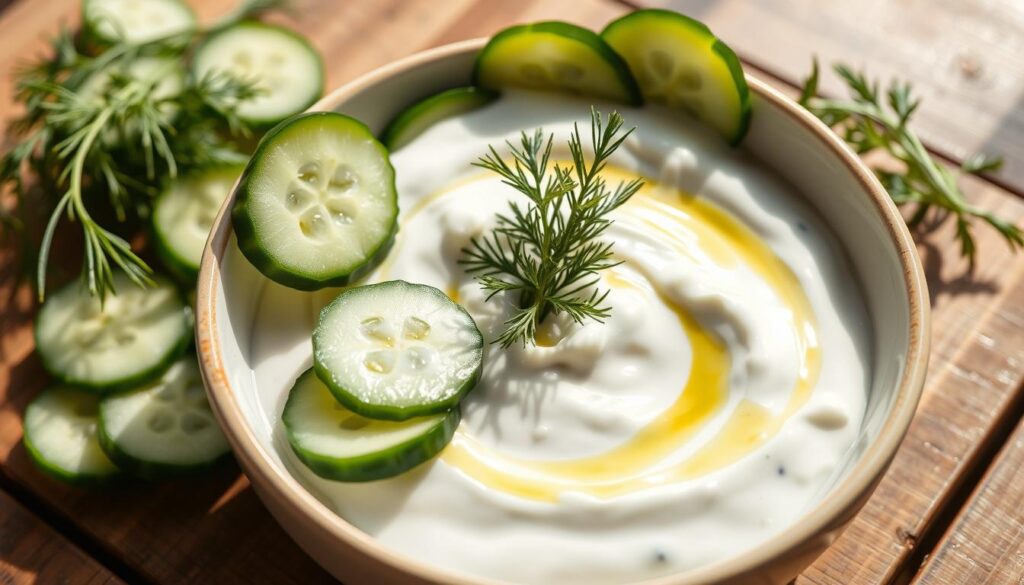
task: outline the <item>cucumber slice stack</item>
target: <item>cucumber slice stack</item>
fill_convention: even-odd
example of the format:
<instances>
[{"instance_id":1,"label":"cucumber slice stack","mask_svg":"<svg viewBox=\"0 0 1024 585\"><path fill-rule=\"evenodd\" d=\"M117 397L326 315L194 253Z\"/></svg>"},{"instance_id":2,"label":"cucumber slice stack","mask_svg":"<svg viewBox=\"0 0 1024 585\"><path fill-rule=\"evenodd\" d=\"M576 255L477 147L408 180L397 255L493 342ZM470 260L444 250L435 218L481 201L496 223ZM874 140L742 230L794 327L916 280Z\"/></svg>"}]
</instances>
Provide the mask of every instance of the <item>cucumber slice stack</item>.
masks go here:
<instances>
[{"instance_id":1,"label":"cucumber slice stack","mask_svg":"<svg viewBox=\"0 0 1024 585\"><path fill-rule=\"evenodd\" d=\"M120 272L116 274L114 284L117 295L108 296L104 303L88 294L76 281L49 297L37 316L35 332L37 350L43 364L52 376L67 384L101 393L132 387L159 375L183 352L192 338L192 317L179 292L167 279L156 277L154 287L141 288Z\"/></svg>"},{"instance_id":2,"label":"cucumber slice stack","mask_svg":"<svg viewBox=\"0 0 1024 585\"><path fill-rule=\"evenodd\" d=\"M46 389L29 404L25 412L23 441L29 454L39 467L57 479L74 484L89 484L103 481L118 475L118 470L101 448L97 436L99 398L91 392L67 386L60 385Z\"/></svg>"},{"instance_id":3,"label":"cucumber slice stack","mask_svg":"<svg viewBox=\"0 0 1024 585\"><path fill-rule=\"evenodd\" d=\"M226 72L239 79L252 82L260 94L253 99L244 101L237 109L238 116L253 126L267 128L294 114L304 111L318 99L323 90L323 64L319 54L305 38L284 27L256 22L244 22L212 35L196 51L193 64L194 74L199 78L219 72Z\"/></svg>"},{"instance_id":4,"label":"cucumber slice stack","mask_svg":"<svg viewBox=\"0 0 1024 585\"><path fill-rule=\"evenodd\" d=\"M198 273L202 252L217 213L244 167L240 166L223 166L209 169L199 173L173 180L158 197L154 205L152 219L155 248L161 259L170 272L186 283L194 283Z\"/></svg>"},{"instance_id":5,"label":"cucumber slice stack","mask_svg":"<svg viewBox=\"0 0 1024 585\"><path fill-rule=\"evenodd\" d=\"M189 355L174 363L159 379L130 390L105 396L99 404L99 441L103 449L119 467L139 477L150 478L193 473L214 466L229 454L229 445L211 412L195 356Z\"/></svg>"},{"instance_id":6,"label":"cucumber slice stack","mask_svg":"<svg viewBox=\"0 0 1024 585\"><path fill-rule=\"evenodd\" d=\"M293 451L317 476L340 481L370 481L399 474L432 458L449 442L460 420L459 400L476 384L482 367L483 339L472 317L437 288L400 281L390 281L345 290L322 311L313 337L314 367L302 374L293 386L283 413L283 423Z\"/></svg>"},{"instance_id":7,"label":"cucumber slice stack","mask_svg":"<svg viewBox=\"0 0 1024 585\"><path fill-rule=\"evenodd\" d=\"M496 91L507 87L564 92L636 105L642 104L642 96L627 64L601 37L592 31L568 23L551 21L511 27L495 35L481 51L476 60L473 76L474 85Z\"/></svg>"},{"instance_id":8,"label":"cucumber slice stack","mask_svg":"<svg viewBox=\"0 0 1024 585\"><path fill-rule=\"evenodd\" d=\"M264 275L284 285L303 290L344 285L361 276L377 265L387 252L397 229L398 204L393 171L387 151L363 124L350 117L335 113L318 112L296 116L278 126L262 140L244 173L233 209L233 224L241 251Z\"/></svg>"},{"instance_id":9,"label":"cucumber slice stack","mask_svg":"<svg viewBox=\"0 0 1024 585\"><path fill-rule=\"evenodd\" d=\"M747 131L751 112L748 87L739 60L730 48L715 36L703 23L672 11L655 9L633 12L609 24L601 34L602 38L623 57L636 77L646 100L682 109L715 128L731 144L738 144Z\"/></svg>"}]
</instances>

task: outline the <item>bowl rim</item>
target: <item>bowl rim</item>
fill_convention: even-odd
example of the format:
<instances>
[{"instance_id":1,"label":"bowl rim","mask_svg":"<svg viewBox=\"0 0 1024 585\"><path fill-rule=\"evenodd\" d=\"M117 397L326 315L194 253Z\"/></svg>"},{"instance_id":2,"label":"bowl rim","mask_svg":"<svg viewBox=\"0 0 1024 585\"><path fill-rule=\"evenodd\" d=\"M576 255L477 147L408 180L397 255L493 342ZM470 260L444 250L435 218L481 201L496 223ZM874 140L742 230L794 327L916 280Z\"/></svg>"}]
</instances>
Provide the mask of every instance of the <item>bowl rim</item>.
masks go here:
<instances>
[{"instance_id":1,"label":"bowl rim","mask_svg":"<svg viewBox=\"0 0 1024 585\"><path fill-rule=\"evenodd\" d=\"M776 559L803 548L819 535L837 527L837 519L847 517L860 508L889 465L909 427L922 392L929 354L930 334L930 304L923 269L910 233L897 209L875 176L835 133L790 98L747 72L746 78L752 94L772 104L811 133L825 149L831 152L852 174L872 202L896 249L906 290L910 324L906 363L891 409L878 434L841 481L796 522L771 539L739 555L692 570L641 581L636 585L685 585L723 581L751 574ZM219 344L218 322L215 311L217 285L221 279L220 266L232 234L230 208L235 196L235 188L221 206L203 253L197 287L196 310L196 344L201 370L213 410L247 476L259 487L270 486L276 499L296 512L300 518L361 554L420 579L456 585L484 585L504 582L448 571L392 551L342 518L317 499L291 475L273 465L244 418L226 374ZM377 68L332 91L310 107L308 111L331 110L343 100L384 79L395 76L428 63L479 50L489 39L475 38L422 51Z\"/></svg>"}]
</instances>

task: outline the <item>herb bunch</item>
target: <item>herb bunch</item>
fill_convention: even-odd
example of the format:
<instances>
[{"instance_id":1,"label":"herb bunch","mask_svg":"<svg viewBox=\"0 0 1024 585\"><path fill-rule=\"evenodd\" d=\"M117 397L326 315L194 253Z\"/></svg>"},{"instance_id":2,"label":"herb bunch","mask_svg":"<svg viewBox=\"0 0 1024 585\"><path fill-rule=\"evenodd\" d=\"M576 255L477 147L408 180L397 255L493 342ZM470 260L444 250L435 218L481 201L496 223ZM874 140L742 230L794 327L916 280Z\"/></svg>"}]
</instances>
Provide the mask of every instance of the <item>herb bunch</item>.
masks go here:
<instances>
[{"instance_id":1,"label":"herb bunch","mask_svg":"<svg viewBox=\"0 0 1024 585\"><path fill-rule=\"evenodd\" d=\"M249 129L234 115L237 104L258 95L251 83L221 73L193 80L185 76L181 89L169 94L159 84L181 67L187 50L207 34L254 16L276 5L266 0L249 0L208 29L189 30L140 44L117 39L94 55L77 47L74 31L64 29L52 40L47 54L17 71L15 99L23 105L25 112L8 126L8 135L16 141L0 160L0 189L10 188L14 202L0 206L0 224L6 236L25 227L41 208L51 211L40 243L36 267L36 282L40 301L44 296L50 248L62 217L79 226L83 236L84 263L81 274L90 293L102 297L113 290L113 270L122 269L137 285L148 285L153 270L134 252L125 235L99 220L105 209L112 209L117 224L131 217L146 217L152 197L159 192L162 182L194 168L246 160L233 144L236 139L248 135ZM149 75L135 75L135 67L143 60L158 57L169 63L167 72L158 70Z\"/></svg>"},{"instance_id":2,"label":"herb bunch","mask_svg":"<svg viewBox=\"0 0 1024 585\"><path fill-rule=\"evenodd\" d=\"M974 268L976 249L972 228L972 220L981 220L997 230L1014 250L1024 247L1024 230L967 201L957 182L960 175L981 173L998 169L1002 163L1001 158L980 155L970 158L955 172L936 162L908 125L920 102L912 97L910 83L893 80L883 98L877 82L869 82L865 75L838 63L833 70L848 85L850 99L831 99L818 97L819 69L815 59L810 76L805 80L799 102L826 124L836 128L842 138L860 155L881 149L902 163L903 171L895 172L880 168L873 169L896 204L916 206L907 224L913 228L920 224L934 209L940 217L955 216L957 238L960 244L961 254L969 260L970 270Z\"/></svg>"},{"instance_id":3,"label":"herb bunch","mask_svg":"<svg viewBox=\"0 0 1024 585\"><path fill-rule=\"evenodd\" d=\"M489 234L471 240L459 262L477 279L490 298L499 293L515 295L517 309L505 323L505 331L494 341L506 348L518 342L524 345L535 343L537 326L549 316L565 313L578 323L588 319L602 321L611 314L605 302L608 292L597 287L600 271L622 263L613 259L612 243L599 238L613 222L608 215L631 198L644 185L640 179L620 183L612 190L601 175L608 159L633 130L621 132L623 118L613 111L604 123L601 113L591 108L591 142L594 155L588 164L579 129L576 125L568 143L572 166L549 165L554 135L546 137L539 128L532 135L522 132L519 147L508 141L512 159L511 166L492 145L489 152L475 164L500 175L504 182L530 199L527 207L511 200L508 213L498 214L496 226Z\"/></svg>"}]
</instances>

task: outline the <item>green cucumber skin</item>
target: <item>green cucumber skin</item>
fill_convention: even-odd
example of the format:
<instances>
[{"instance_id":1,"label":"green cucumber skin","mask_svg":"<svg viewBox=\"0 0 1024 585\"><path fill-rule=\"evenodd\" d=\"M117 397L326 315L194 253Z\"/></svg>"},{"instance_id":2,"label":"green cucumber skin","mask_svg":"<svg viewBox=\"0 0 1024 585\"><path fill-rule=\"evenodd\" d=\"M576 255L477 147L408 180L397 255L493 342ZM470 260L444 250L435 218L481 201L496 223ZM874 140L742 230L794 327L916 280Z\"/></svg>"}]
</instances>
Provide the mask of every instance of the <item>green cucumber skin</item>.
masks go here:
<instances>
[{"instance_id":1,"label":"green cucumber skin","mask_svg":"<svg viewBox=\"0 0 1024 585\"><path fill-rule=\"evenodd\" d=\"M384 158L390 171L392 188L394 192L395 217L390 234L368 258L363 264L351 272L324 279L318 279L294 272L282 266L257 244L256 228L247 211L248 183L255 163L273 142L275 137L284 131L292 124L308 118L325 117L340 117L361 127L369 137L376 141L368 127L354 118L333 112L308 112L293 116L281 122L263 137L240 178L232 211L232 221L238 247L248 261L267 277L284 286L303 291L315 291L323 288L344 286L358 280L376 268L387 255L393 244L398 231L397 191L394 186L394 169L390 161L388 150L378 142L376 144Z\"/></svg>"},{"instance_id":2,"label":"green cucumber skin","mask_svg":"<svg viewBox=\"0 0 1024 585\"><path fill-rule=\"evenodd\" d=\"M741 121L735 134L729 142L731 146L738 146L746 135L750 126L752 111L749 89L740 61L730 47L720 40L716 40L712 49L723 58L728 67L739 92L741 111Z\"/></svg>"},{"instance_id":3,"label":"green cucumber skin","mask_svg":"<svg viewBox=\"0 0 1024 585\"><path fill-rule=\"evenodd\" d=\"M97 428L97 435L101 448L110 460L120 469L128 474L141 479L150 480L157 480L194 475L214 468L233 458L230 450L224 454L208 461L190 465L180 465L148 461L137 458L120 448L114 440L108 433L103 422L103 415L104 405L101 399Z\"/></svg>"},{"instance_id":4,"label":"green cucumber skin","mask_svg":"<svg viewBox=\"0 0 1024 585\"><path fill-rule=\"evenodd\" d=\"M403 421L411 418L441 413L456 408L461 401L477 384L481 376L483 367L482 350L481 358L475 370L449 399L434 404L416 405L401 407L368 403L358 399L356 395L334 381L329 369L321 364L314 358L314 371L338 402L353 412L367 418L391 421ZM463 306L453 301L443 292L438 289L424 285L415 285L402 281L387 281L373 286L395 282L400 282L407 285L433 289L433 293L452 303L456 309L466 315L473 324L479 345L483 348L484 342L483 335L476 326L475 322ZM316 340L319 324L314 331L314 356L316 353ZM322 312L328 311L340 296L323 308Z\"/></svg>"},{"instance_id":5,"label":"green cucumber skin","mask_svg":"<svg viewBox=\"0 0 1024 585\"><path fill-rule=\"evenodd\" d=\"M291 29L281 26L255 21L245 21L214 33L203 39L195 48L192 54L196 55L212 40L229 30L240 28L251 28L272 29L287 35L300 42L309 53L315 56L318 66L317 93L303 105L299 112L305 111L319 100L324 93L325 81L325 65L321 55L306 37ZM273 128L291 116L287 116L283 118L242 118L253 130L265 131ZM197 72L193 70L193 79L198 82Z\"/></svg>"},{"instance_id":6,"label":"green cucumber skin","mask_svg":"<svg viewBox=\"0 0 1024 585\"><path fill-rule=\"evenodd\" d=\"M461 419L461 413L458 405L449 410L448 415L437 425L427 433L390 448L373 454L350 458L340 459L312 453L301 448L292 438L292 431L296 424L288 418L289 404L292 400L291 393L285 406L282 418L292 450L305 465L318 476L329 480L348 482L365 482L383 479L400 474L428 461L438 454L450 441ZM296 387L305 376L316 375L311 368L299 376L296 382Z\"/></svg>"},{"instance_id":7,"label":"green cucumber skin","mask_svg":"<svg viewBox=\"0 0 1024 585\"><path fill-rule=\"evenodd\" d=\"M109 38L103 35L93 26L93 22L86 17L86 5L87 1L82 1L80 7L80 12L81 26L75 43L87 54L96 56L109 47L117 43L119 40ZM187 2L179 2L183 7L187 9L191 16L192 24L188 30L195 31L198 21L197 16L194 10Z\"/></svg>"},{"instance_id":8,"label":"green cucumber skin","mask_svg":"<svg viewBox=\"0 0 1024 585\"><path fill-rule=\"evenodd\" d=\"M200 265L194 265L188 260L178 255L156 226L155 212L150 222L149 232L154 242L154 246L157 256L173 278L186 287L194 287L197 281ZM229 170L234 169L240 175L245 166L232 164L225 164L212 167L207 170ZM158 196L158 201L154 202L153 209L157 209L159 198L166 196L166 190Z\"/></svg>"},{"instance_id":9,"label":"green cucumber skin","mask_svg":"<svg viewBox=\"0 0 1024 585\"><path fill-rule=\"evenodd\" d=\"M103 485L118 479L121 475L119 470L104 474L95 474L73 473L49 463L40 453L27 434L23 434L22 441L27 453L38 468L50 477L67 484L78 487L89 487Z\"/></svg>"},{"instance_id":10,"label":"green cucumber skin","mask_svg":"<svg viewBox=\"0 0 1024 585\"><path fill-rule=\"evenodd\" d=\"M731 146L736 146L740 144L749 129L751 114L749 88L739 59L729 46L715 36L713 32L704 23L683 14L670 10L653 8L634 11L608 24L600 34L603 39L609 36L618 27L631 24L636 20L651 19L667 19L676 20L707 35L710 39L714 39L712 46L712 51L722 58L729 70L738 93L741 111L741 119L735 134L727 139Z\"/></svg>"},{"instance_id":11,"label":"green cucumber skin","mask_svg":"<svg viewBox=\"0 0 1024 585\"><path fill-rule=\"evenodd\" d=\"M482 107L491 103L499 97L499 93L471 85L471 87L453 88L423 99L404 110L389 123L381 135L381 141L389 150L393 150L405 144L415 137L406 135L409 126L422 117L430 114L434 108L443 107L447 105L458 105L457 110L453 110L449 115L443 115L429 121L431 125L452 115L467 112Z\"/></svg>"},{"instance_id":12,"label":"green cucumber skin","mask_svg":"<svg viewBox=\"0 0 1024 585\"><path fill-rule=\"evenodd\" d=\"M133 388L157 378L162 374L187 351L194 339L194 321L192 311L179 289L175 287L182 299L184 307L183 318L187 320L186 333L152 368L140 372L135 375L106 384L97 384L87 381L65 376L52 365L44 351L39 351L40 343L37 326L33 326L33 336L36 347L36 354L45 369L55 381L65 384L94 392L101 395ZM40 310L35 317L36 324L42 314ZM78 282L72 282L65 286L78 286Z\"/></svg>"},{"instance_id":13,"label":"green cucumber skin","mask_svg":"<svg viewBox=\"0 0 1024 585\"><path fill-rule=\"evenodd\" d=\"M628 95L626 105L643 106L644 100L638 84L625 60L604 41L601 36L587 29L562 21L545 21L536 23L513 26L504 30L493 36L477 56L471 77L473 85L480 87L481 67L489 48L508 37L534 32L555 34L567 37L589 46L612 66Z\"/></svg>"},{"instance_id":14,"label":"green cucumber skin","mask_svg":"<svg viewBox=\"0 0 1024 585\"><path fill-rule=\"evenodd\" d=\"M195 285L197 281L199 271L197 266L193 266L188 261L174 253L171 248L161 234L159 230L152 226L149 232L154 242L154 246L157 256L168 272L179 284L187 286Z\"/></svg>"}]
</instances>

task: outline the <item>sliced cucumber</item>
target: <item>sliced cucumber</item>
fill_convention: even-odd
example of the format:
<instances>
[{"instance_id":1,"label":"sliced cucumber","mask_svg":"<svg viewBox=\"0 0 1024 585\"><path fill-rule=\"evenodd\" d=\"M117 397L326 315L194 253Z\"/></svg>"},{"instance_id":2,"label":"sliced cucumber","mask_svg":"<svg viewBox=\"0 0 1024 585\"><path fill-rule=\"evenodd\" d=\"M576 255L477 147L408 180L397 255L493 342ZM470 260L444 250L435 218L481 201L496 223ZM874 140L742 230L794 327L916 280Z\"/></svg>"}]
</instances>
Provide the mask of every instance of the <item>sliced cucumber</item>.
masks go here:
<instances>
[{"instance_id":1,"label":"sliced cucumber","mask_svg":"<svg viewBox=\"0 0 1024 585\"><path fill-rule=\"evenodd\" d=\"M399 281L390 281L349 289L343 292L321 311L318 324L313 334L314 369L340 403L356 413L375 419L398 420L444 412L454 407L477 382L481 369L483 350L483 338L471 316L441 291L430 286Z\"/></svg>"},{"instance_id":2,"label":"sliced cucumber","mask_svg":"<svg viewBox=\"0 0 1024 585\"><path fill-rule=\"evenodd\" d=\"M565 22L542 22L508 28L495 35L481 51L476 60L473 76L474 84L488 89L497 90L506 87L559 91L637 105L642 103L641 93L626 63L600 36L589 30Z\"/></svg>"},{"instance_id":3,"label":"sliced cucumber","mask_svg":"<svg viewBox=\"0 0 1024 585\"><path fill-rule=\"evenodd\" d=\"M636 11L609 24L601 35L625 60L636 77L646 100L684 109L719 131L726 140L735 145L742 139L748 129L751 110L748 89L740 62L730 48L714 36L703 23L669 10L649 9Z\"/></svg>"},{"instance_id":4,"label":"sliced cucumber","mask_svg":"<svg viewBox=\"0 0 1024 585\"><path fill-rule=\"evenodd\" d=\"M84 80L78 90L79 97L90 101L103 99L105 93L109 90L115 76L119 75L129 79L136 80L152 84L151 96L159 101L179 94L185 86L185 73L178 59L164 56L148 56L130 60L125 67L108 66L94 73ZM169 117L174 112L166 111Z\"/></svg>"},{"instance_id":5,"label":"sliced cucumber","mask_svg":"<svg viewBox=\"0 0 1024 585\"><path fill-rule=\"evenodd\" d=\"M181 0L83 0L83 33L88 40L102 45L109 44L122 40L132 44L141 44L192 30L196 27L196 16L188 4Z\"/></svg>"},{"instance_id":6,"label":"sliced cucumber","mask_svg":"<svg viewBox=\"0 0 1024 585\"><path fill-rule=\"evenodd\" d=\"M292 449L303 463L319 476L332 480L352 482L371 481L400 474L430 459L448 444L460 420L460 412L457 406L446 412L399 422L381 421L363 417L347 409L336 401L326 386L311 369L299 376L289 395L282 417Z\"/></svg>"},{"instance_id":7,"label":"sliced cucumber","mask_svg":"<svg viewBox=\"0 0 1024 585\"><path fill-rule=\"evenodd\" d=\"M290 116L305 110L319 98L323 91L324 76L322 60L315 48L302 36L286 28L258 22L244 22L212 35L196 50L193 63L194 70L198 78L220 71L228 73L237 78L254 83L260 94L239 104L236 111L239 117L257 127L269 127Z\"/></svg>"},{"instance_id":8,"label":"sliced cucumber","mask_svg":"<svg viewBox=\"0 0 1024 585\"><path fill-rule=\"evenodd\" d=\"M87 484L102 481L118 474L118 469L103 452L97 439L98 396L90 392L66 386L55 386L46 389L27 406L24 419L24 443L27 451L40 468L60 480L75 484Z\"/></svg>"},{"instance_id":9,"label":"sliced cucumber","mask_svg":"<svg viewBox=\"0 0 1024 585\"><path fill-rule=\"evenodd\" d=\"M141 288L120 273L114 276L115 295L108 296L102 306L98 298L91 296L77 283L72 283L48 298L40 310L35 325L36 348L44 367L56 378L68 384L103 392L131 387L159 376L185 349L192 338L192 316L175 286L166 279L157 277L153 287Z\"/></svg>"},{"instance_id":10,"label":"sliced cucumber","mask_svg":"<svg viewBox=\"0 0 1024 585\"><path fill-rule=\"evenodd\" d=\"M99 404L99 441L103 449L119 467L136 475L149 478L190 473L208 468L218 463L230 453L230 447L214 417L209 405L195 356L187 355L176 362L157 380L134 389L105 396Z\"/></svg>"},{"instance_id":11,"label":"sliced cucumber","mask_svg":"<svg viewBox=\"0 0 1024 585\"><path fill-rule=\"evenodd\" d=\"M446 118L452 117L487 105L498 97L497 93L475 87L465 87L448 90L427 98L402 111L387 127L382 134L382 141L389 150L395 150L405 145L432 125Z\"/></svg>"},{"instance_id":12,"label":"sliced cucumber","mask_svg":"<svg viewBox=\"0 0 1024 585\"><path fill-rule=\"evenodd\" d=\"M155 247L158 254L170 270L185 282L194 282L198 272L202 253L214 220L219 209L244 167L238 166L226 166L208 169L192 175L174 179L155 201L152 218Z\"/></svg>"},{"instance_id":13,"label":"sliced cucumber","mask_svg":"<svg viewBox=\"0 0 1024 585\"><path fill-rule=\"evenodd\" d=\"M233 223L241 251L266 276L284 285L304 290L344 285L368 272L386 255L397 229L398 204L393 170L386 150L363 124L352 118L337 113L319 112L297 116L279 125L264 138L244 171L233 210Z\"/></svg>"}]
</instances>

